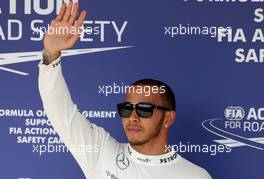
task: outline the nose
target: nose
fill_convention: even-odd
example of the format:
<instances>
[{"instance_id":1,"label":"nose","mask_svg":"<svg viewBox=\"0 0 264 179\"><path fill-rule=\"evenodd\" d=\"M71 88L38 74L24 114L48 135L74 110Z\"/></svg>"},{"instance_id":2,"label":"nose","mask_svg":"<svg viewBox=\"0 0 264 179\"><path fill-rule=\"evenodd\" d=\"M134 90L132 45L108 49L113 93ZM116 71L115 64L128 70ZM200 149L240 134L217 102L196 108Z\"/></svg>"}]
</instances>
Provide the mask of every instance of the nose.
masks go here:
<instances>
[{"instance_id":1,"label":"nose","mask_svg":"<svg viewBox=\"0 0 264 179\"><path fill-rule=\"evenodd\" d=\"M132 112L131 116L129 117L129 121L134 122L139 122L140 120L140 118L137 114L135 108Z\"/></svg>"}]
</instances>

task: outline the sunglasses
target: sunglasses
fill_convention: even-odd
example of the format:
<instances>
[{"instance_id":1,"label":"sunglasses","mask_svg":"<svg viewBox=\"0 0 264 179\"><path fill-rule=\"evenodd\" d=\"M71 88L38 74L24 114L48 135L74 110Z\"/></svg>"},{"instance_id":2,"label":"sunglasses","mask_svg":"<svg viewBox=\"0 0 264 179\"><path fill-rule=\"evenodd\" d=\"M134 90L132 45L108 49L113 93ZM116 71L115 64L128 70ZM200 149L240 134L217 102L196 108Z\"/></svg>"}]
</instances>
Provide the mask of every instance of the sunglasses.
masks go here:
<instances>
[{"instance_id":1,"label":"sunglasses","mask_svg":"<svg viewBox=\"0 0 264 179\"><path fill-rule=\"evenodd\" d=\"M138 116L142 118L150 118L153 114L154 109L162 110L167 111L171 111L171 109L162 106L158 106L150 103L142 102L135 104L127 102L123 102L125 103L121 103L117 104L118 114L119 112L120 117L127 118L129 118L131 115L134 109L135 109Z\"/></svg>"}]
</instances>

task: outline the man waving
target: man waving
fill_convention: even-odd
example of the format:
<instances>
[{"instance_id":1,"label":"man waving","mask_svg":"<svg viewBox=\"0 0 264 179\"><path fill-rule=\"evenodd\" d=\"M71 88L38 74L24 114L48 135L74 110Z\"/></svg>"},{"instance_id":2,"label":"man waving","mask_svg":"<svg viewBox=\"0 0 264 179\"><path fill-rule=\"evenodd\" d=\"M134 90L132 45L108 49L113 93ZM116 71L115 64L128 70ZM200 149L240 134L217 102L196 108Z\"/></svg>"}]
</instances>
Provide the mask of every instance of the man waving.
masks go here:
<instances>
[{"instance_id":1,"label":"man waving","mask_svg":"<svg viewBox=\"0 0 264 179\"><path fill-rule=\"evenodd\" d=\"M50 28L57 29L51 33L46 33L44 40L43 60L39 63L39 89L45 111L52 125L69 149L75 146L96 146L97 150L84 152L77 152L71 151L74 157L88 179L211 179L210 175L203 169L183 158L173 150L167 150L168 134L169 129L175 120L176 115L175 104L175 98L173 92L169 86L159 81L151 79L146 79L140 80L132 84L129 93L126 94L124 102L117 104L117 110L122 119L122 124L129 143L119 143L108 133L102 128L89 122L78 110L77 106L73 102L63 76L60 55L62 50L72 47L77 41L81 32L81 28L87 12L83 11L78 17L78 3L69 2L61 7L60 13L52 23ZM153 90L151 94L145 94L144 90L140 92L135 89L140 87L151 87Z\"/></svg>"}]
</instances>

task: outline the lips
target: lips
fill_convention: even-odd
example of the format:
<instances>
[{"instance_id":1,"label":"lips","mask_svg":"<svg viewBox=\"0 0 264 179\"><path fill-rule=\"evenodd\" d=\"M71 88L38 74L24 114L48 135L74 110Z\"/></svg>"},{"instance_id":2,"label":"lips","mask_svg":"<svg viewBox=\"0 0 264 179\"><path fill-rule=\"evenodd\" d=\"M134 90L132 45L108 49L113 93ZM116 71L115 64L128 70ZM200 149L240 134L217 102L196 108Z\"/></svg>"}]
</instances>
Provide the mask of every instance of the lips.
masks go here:
<instances>
[{"instance_id":1,"label":"lips","mask_svg":"<svg viewBox=\"0 0 264 179\"><path fill-rule=\"evenodd\" d=\"M127 130L131 132L138 132L143 131L143 128L139 126L134 126L130 125L126 127Z\"/></svg>"}]
</instances>

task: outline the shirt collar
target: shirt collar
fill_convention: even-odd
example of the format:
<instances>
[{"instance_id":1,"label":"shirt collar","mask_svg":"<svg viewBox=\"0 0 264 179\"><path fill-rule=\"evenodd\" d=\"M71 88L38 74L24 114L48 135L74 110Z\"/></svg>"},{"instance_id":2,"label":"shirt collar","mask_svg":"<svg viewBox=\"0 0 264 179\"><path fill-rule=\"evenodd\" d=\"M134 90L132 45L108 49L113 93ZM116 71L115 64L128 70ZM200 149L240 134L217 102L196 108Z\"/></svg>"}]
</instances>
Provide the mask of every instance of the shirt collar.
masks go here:
<instances>
[{"instance_id":1,"label":"shirt collar","mask_svg":"<svg viewBox=\"0 0 264 179\"><path fill-rule=\"evenodd\" d=\"M172 150L167 153L160 155L145 155L138 152L132 148L130 144L127 144L127 153L129 158L134 162L145 165L152 166L160 166L169 165L174 163L179 160L180 160L180 156L173 150Z\"/></svg>"}]
</instances>

